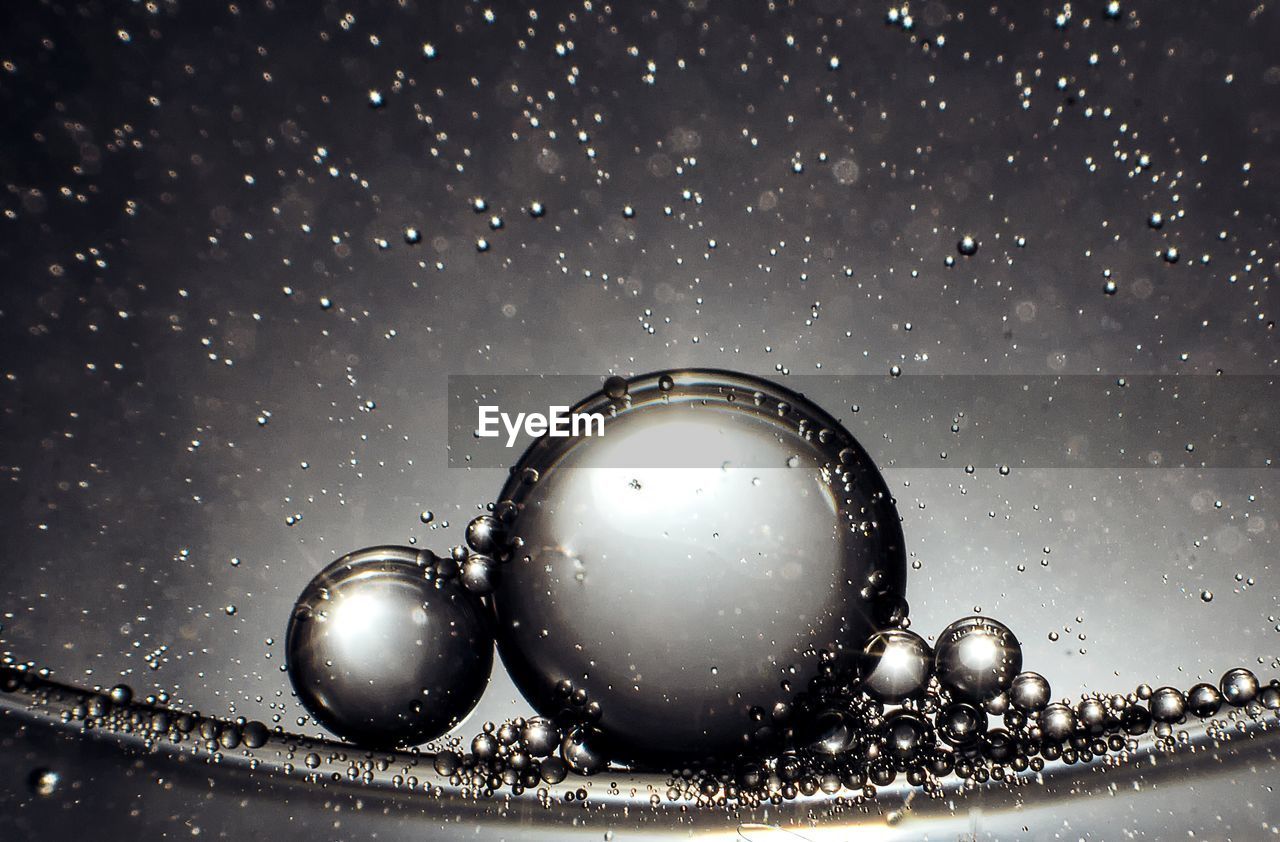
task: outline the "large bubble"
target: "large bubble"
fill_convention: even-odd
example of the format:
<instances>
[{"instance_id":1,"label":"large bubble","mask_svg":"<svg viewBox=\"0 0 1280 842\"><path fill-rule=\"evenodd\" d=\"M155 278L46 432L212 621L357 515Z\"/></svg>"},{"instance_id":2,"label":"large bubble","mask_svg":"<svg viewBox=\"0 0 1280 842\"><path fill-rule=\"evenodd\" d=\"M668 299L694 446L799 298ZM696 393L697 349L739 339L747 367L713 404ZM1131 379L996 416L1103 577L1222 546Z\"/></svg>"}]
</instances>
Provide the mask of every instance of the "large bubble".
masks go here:
<instances>
[{"instance_id":1,"label":"large bubble","mask_svg":"<svg viewBox=\"0 0 1280 842\"><path fill-rule=\"evenodd\" d=\"M886 485L866 452L835 419L803 397L755 377L690 369L608 381L574 410L606 415L603 437L541 438L524 454L500 495L496 512L512 545L494 594L500 653L519 687L542 714L590 722L614 759L651 761L733 754L787 729L791 702L824 670L852 668L877 616L901 615L906 556L898 516Z\"/></svg>"}]
</instances>

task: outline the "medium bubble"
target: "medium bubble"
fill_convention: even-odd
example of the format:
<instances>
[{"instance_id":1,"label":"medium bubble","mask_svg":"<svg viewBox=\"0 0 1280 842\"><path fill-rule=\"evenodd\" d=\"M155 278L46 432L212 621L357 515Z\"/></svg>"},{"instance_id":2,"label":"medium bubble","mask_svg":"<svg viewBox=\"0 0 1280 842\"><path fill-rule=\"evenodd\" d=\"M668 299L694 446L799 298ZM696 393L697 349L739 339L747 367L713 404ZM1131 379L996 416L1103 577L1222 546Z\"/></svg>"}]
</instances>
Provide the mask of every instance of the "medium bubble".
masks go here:
<instances>
[{"instance_id":1,"label":"medium bubble","mask_svg":"<svg viewBox=\"0 0 1280 842\"><path fill-rule=\"evenodd\" d=\"M1187 694L1188 706L1192 713L1201 718L1213 717L1220 709L1222 702L1222 696L1218 689L1209 683L1201 683L1192 687Z\"/></svg>"},{"instance_id":2,"label":"medium bubble","mask_svg":"<svg viewBox=\"0 0 1280 842\"><path fill-rule=\"evenodd\" d=\"M1229 671L1223 675L1219 686L1223 697L1227 703L1235 707L1245 707L1257 697L1259 690L1259 683L1257 678L1250 670L1243 668L1236 668Z\"/></svg>"},{"instance_id":3,"label":"medium bubble","mask_svg":"<svg viewBox=\"0 0 1280 842\"><path fill-rule=\"evenodd\" d=\"M1021 647L1011 631L999 622L978 616L971 616L954 622L940 634L935 652L935 671L940 682L957 698L972 701L983 701L998 695L1008 689L1021 668L1022 660Z\"/></svg>"},{"instance_id":4,"label":"medium bubble","mask_svg":"<svg viewBox=\"0 0 1280 842\"><path fill-rule=\"evenodd\" d=\"M1049 702L1051 695L1051 689L1048 681L1042 676L1034 672L1023 672L1015 677L1009 689L1009 698L1014 707L1025 712L1034 712L1043 709Z\"/></svg>"},{"instance_id":5,"label":"medium bubble","mask_svg":"<svg viewBox=\"0 0 1280 842\"><path fill-rule=\"evenodd\" d=\"M881 702L889 704L898 704L923 691L930 676L933 658L927 643L918 634L902 629L889 629L873 634L863 648L859 664L859 672L864 692Z\"/></svg>"},{"instance_id":6,"label":"medium bubble","mask_svg":"<svg viewBox=\"0 0 1280 842\"><path fill-rule=\"evenodd\" d=\"M585 726L573 728L564 738L561 745L561 756L570 769L579 775L591 775L603 769L608 764L605 756L597 747L603 736L598 729Z\"/></svg>"},{"instance_id":7,"label":"medium bubble","mask_svg":"<svg viewBox=\"0 0 1280 842\"><path fill-rule=\"evenodd\" d=\"M1041 732L1045 739L1051 742L1059 742L1068 738L1074 732L1076 725L1075 713L1067 705L1060 703L1052 703L1045 707L1038 715L1038 721Z\"/></svg>"},{"instance_id":8,"label":"medium bubble","mask_svg":"<svg viewBox=\"0 0 1280 842\"><path fill-rule=\"evenodd\" d=\"M940 737L950 745L959 747L972 744L986 731L988 719L987 713L976 706L965 702L956 702L947 706L936 715L935 722Z\"/></svg>"},{"instance_id":9,"label":"medium bubble","mask_svg":"<svg viewBox=\"0 0 1280 842\"><path fill-rule=\"evenodd\" d=\"M407 548L380 547L354 552L337 560L314 578L299 597L287 633L288 672L300 700L320 723L345 739L371 746L413 745L435 737L458 724L474 707L487 683L492 663L491 626L479 603L454 580L444 577L434 556Z\"/></svg>"},{"instance_id":10,"label":"medium bubble","mask_svg":"<svg viewBox=\"0 0 1280 842\"><path fill-rule=\"evenodd\" d=\"M1175 688L1169 687L1161 687L1153 692L1150 699L1150 709L1152 717L1156 722L1173 723L1181 721L1186 714L1186 699L1182 692Z\"/></svg>"}]
</instances>

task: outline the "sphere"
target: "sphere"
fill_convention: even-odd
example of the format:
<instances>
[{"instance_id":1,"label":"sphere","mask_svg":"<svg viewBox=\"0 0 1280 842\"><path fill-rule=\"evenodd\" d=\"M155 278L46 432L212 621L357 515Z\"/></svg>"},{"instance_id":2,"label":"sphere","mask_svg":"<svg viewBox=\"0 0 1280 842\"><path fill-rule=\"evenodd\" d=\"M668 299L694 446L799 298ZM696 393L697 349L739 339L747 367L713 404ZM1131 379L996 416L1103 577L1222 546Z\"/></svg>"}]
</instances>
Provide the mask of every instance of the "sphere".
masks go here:
<instances>
[{"instance_id":1,"label":"sphere","mask_svg":"<svg viewBox=\"0 0 1280 842\"><path fill-rule=\"evenodd\" d=\"M852 749L859 739L855 723L844 712L836 710L826 710L817 715L812 727L809 742L809 748L818 754L833 755L845 754Z\"/></svg>"},{"instance_id":2,"label":"sphere","mask_svg":"<svg viewBox=\"0 0 1280 842\"><path fill-rule=\"evenodd\" d=\"M1182 692L1172 687L1161 687L1152 693L1149 704L1152 717L1156 722L1173 723L1181 721L1185 715L1186 709L1186 700Z\"/></svg>"},{"instance_id":3,"label":"sphere","mask_svg":"<svg viewBox=\"0 0 1280 842\"><path fill-rule=\"evenodd\" d=\"M460 576L462 585L471 593L480 596L492 593L498 574L498 568L491 557L477 554L473 554L466 557L461 566Z\"/></svg>"},{"instance_id":4,"label":"sphere","mask_svg":"<svg viewBox=\"0 0 1280 842\"><path fill-rule=\"evenodd\" d=\"M1121 725L1127 733L1133 736L1137 736L1145 733L1150 729L1152 718L1148 709L1138 703L1126 707L1120 717Z\"/></svg>"},{"instance_id":5,"label":"sphere","mask_svg":"<svg viewBox=\"0 0 1280 842\"><path fill-rule=\"evenodd\" d=\"M485 761L490 760L497 756L499 749L498 741L490 733L480 733L472 739L471 746L471 753L479 760Z\"/></svg>"},{"instance_id":6,"label":"sphere","mask_svg":"<svg viewBox=\"0 0 1280 842\"><path fill-rule=\"evenodd\" d=\"M560 743L562 736L558 727L549 720L539 717L534 717L525 724L521 736L527 750L532 754L539 757L550 755Z\"/></svg>"},{"instance_id":7,"label":"sphere","mask_svg":"<svg viewBox=\"0 0 1280 842\"><path fill-rule=\"evenodd\" d=\"M614 380L570 411L604 416L603 435L539 438L513 469L494 509L507 535L509 556L491 598L498 625L499 652L517 686L542 716L556 717L566 706L556 687L566 682L581 704L596 706L602 743L610 757L644 764L734 755L748 748L748 737L760 728L750 711L790 704L824 666L851 671L871 630L870 605L885 594L903 595L906 569L902 532L889 490L866 452L836 420L805 398L760 379L725 372L682 370Z\"/></svg>"},{"instance_id":8,"label":"sphere","mask_svg":"<svg viewBox=\"0 0 1280 842\"><path fill-rule=\"evenodd\" d=\"M898 710L887 716L879 731L887 756L898 763L908 763L918 757L924 749L932 744L932 730L924 719L918 714L904 710Z\"/></svg>"},{"instance_id":9,"label":"sphere","mask_svg":"<svg viewBox=\"0 0 1280 842\"><path fill-rule=\"evenodd\" d=\"M913 632L902 629L887 629L873 634L864 645L859 661L859 674L864 692L885 704L898 704L922 692L927 685L933 660L931 650L923 638Z\"/></svg>"},{"instance_id":10,"label":"sphere","mask_svg":"<svg viewBox=\"0 0 1280 842\"><path fill-rule=\"evenodd\" d=\"M940 634L935 653L935 672L941 684L957 699L975 702L981 702L996 696L1008 689L1021 668L1022 660L1021 647L1011 631L999 622L981 616L970 616L952 623Z\"/></svg>"},{"instance_id":11,"label":"sphere","mask_svg":"<svg viewBox=\"0 0 1280 842\"><path fill-rule=\"evenodd\" d=\"M1075 714L1068 705L1060 703L1051 703L1038 713L1038 720L1041 733L1046 742L1055 743L1065 740L1073 734L1076 726Z\"/></svg>"},{"instance_id":12,"label":"sphere","mask_svg":"<svg viewBox=\"0 0 1280 842\"><path fill-rule=\"evenodd\" d=\"M539 767L540 775L542 780L549 784L557 784L563 781L567 777L568 767L566 763L558 757L550 757L540 762Z\"/></svg>"},{"instance_id":13,"label":"sphere","mask_svg":"<svg viewBox=\"0 0 1280 842\"><path fill-rule=\"evenodd\" d=\"M1006 730L997 728L983 734L981 740L981 744L983 755L994 762L1000 763L1006 762L1013 758L1016 752L1016 744L1014 738Z\"/></svg>"},{"instance_id":14,"label":"sphere","mask_svg":"<svg viewBox=\"0 0 1280 842\"><path fill-rule=\"evenodd\" d=\"M935 717L935 725L942 740L950 745L959 747L972 744L986 731L988 720L987 713L974 705L963 702L957 702L944 707Z\"/></svg>"},{"instance_id":15,"label":"sphere","mask_svg":"<svg viewBox=\"0 0 1280 842\"><path fill-rule=\"evenodd\" d=\"M466 528L466 540L468 545L474 552L484 555L490 555L500 550L504 542L504 530L498 519L492 515L482 515L473 519Z\"/></svg>"},{"instance_id":16,"label":"sphere","mask_svg":"<svg viewBox=\"0 0 1280 842\"><path fill-rule=\"evenodd\" d=\"M1076 720L1079 727L1087 734L1091 736L1098 736L1104 732L1108 716L1108 710L1101 700L1094 698L1089 698L1081 701L1076 707Z\"/></svg>"},{"instance_id":17,"label":"sphere","mask_svg":"<svg viewBox=\"0 0 1280 842\"><path fill-rule=\"evenodd\" d=\"M1280 710L1280 687L1273 682L1262 689L1259 695L1259 701L1263 707L1269 710Z\"/></svg>"},{"instance_id":18,"label":"sphere","mask_svg":"<svg viewBox=\"0 0 1280 842\"><path fill-rule=\"evenodd\" d=\"M295 606L286 637L288 673L300 701L321 725L344 739L371 747L415 745L439 736L459 724L474 707L487 684L493 661L492 623L480 604L454 580L436 576L434 555L403 547L376 547L348 554L322 570L305 588Z\"/></svg>"},{"instance_id":19,"label":"sphere","mask_svg":"<svg viewBox=\"0 0 1280 842\"><path fill-rule=\"evenodd\" d=\"M1223 675L1220 684L1220 688L1223 698L1231 705L1237 707L1245 707L1257 697L1259 690L1259 683L1257 678L1250 670L1243 668L1236 668L1229 671Z\"/></svg>"},{"instance_id":20,"label":"sphere","mask_svg":"<svg viewBox=\"0 0 1280 842\"><path fill-rule=\"evenodd\" d=\"M1037 673L1028 671L1018 674L1014 679L1009 690L1010 701L1015 708L1021 711L1029 713L1041 710L1049 703L1051 695L1051 688L1049 682L1042 676Z\"/></svg>"},{"instance_id":21,"label":"sphere","mask_svg":"<svg viewBox=\"0 0 1280 842\"><path fill-rule=\"evenodd\" d=\"M1219 689L1208 683L1201 683L1194 686L1188 691L1187 698L1188 707L1194 715L1200 718L1206 718L1214 716L1219 710L1223 700Z\"/></svg>"},{"instance_id":22,"label":"sphere","mask_svg":"<svg viewBox=\"0 0 1280 842\"><path fill-rule=\"evenodd\" d=\"M561 757L571 770L580 775L591 775L604 769L607 764L607 759L598 746L602 736L598 729L588 726L579 726L570 730L563 740L561 746Z\"/></svg>"}]
</instances>

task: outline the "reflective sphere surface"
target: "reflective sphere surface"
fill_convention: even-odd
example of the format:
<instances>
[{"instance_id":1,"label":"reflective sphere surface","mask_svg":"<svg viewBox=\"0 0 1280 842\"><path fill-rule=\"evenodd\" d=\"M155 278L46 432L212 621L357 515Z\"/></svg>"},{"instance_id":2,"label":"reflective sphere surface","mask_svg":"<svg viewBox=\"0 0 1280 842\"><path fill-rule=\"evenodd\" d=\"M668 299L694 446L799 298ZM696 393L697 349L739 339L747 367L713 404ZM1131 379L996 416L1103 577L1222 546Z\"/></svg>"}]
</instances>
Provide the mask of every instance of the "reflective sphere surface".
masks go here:
<instances>
[{"instance_id":1,"label":"reflective sphere surface","mask_svg":"<svg viewBox=\"0 0 1280 842\"><path fill-rule=\"evenodd\" d=\"M904 592L905 558L901 528L887 488L867 454L838 422L808 400L766 381L720 371L673 371L614 382L573 409L605 415L604 436L538 439L515 467L495 510L513 546L493 594L501 656L526 697L544 715L589 713L614 759L649 760L728 754L743 750L759 725L749 713L789 703L816 673L822 650L850 669L871 629L870 611L877 599Z\"/></svg>"},{"instance_id":2,"label":"reflective sphere surface","mask_svg":"<svg viewBox=\"0 0 1280 842\"><path fill-rule=\"evenodd\" d=\"M456 579L437 578L434 555L402 547L374 547L344 556L319 573L299 596L287 633L288 672L300 701L322 725L345 739L371 748L418 744L441 735L462 721L475 705L488 682L493 660L492 623L477 599L467 593Z\"/></svg>"},{"instance_id":3,"label":"reflective sphere surface","mask_svg":"<svg viewBox=\"0 0 1280 842\"><path fill-rule=\"evenodd\" d=\"M1010 687L1021 669L1022 659L1021 647L1011 631L1003 624L985 617L971 616L952 623L939 636L935 652L935 672L941 684L957 699L974 702L981 702L998 696Z\"/></svg>"},{"instance_id":4,"label":"reflective sphere surface","mask_svg":"<svg viewBox=\"0 0 1280 842\"><path fill-rule=\"evenodd\" d=\"M913 632L902 629L887 629L874 633L866 643L860 658L859 669L863 690L877 700L889 704L897 704L922 692L926 686L931 673L933 655L925 640Z\"/></svg>"}]
</instances>

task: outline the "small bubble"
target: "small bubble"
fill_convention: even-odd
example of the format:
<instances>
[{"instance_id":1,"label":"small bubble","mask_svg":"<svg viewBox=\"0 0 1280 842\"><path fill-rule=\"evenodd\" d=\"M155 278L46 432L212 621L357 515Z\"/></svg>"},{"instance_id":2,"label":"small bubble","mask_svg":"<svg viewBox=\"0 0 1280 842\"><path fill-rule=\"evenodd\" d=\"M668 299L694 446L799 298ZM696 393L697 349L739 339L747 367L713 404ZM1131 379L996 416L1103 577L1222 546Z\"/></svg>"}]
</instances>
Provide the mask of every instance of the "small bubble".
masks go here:
<instances>
[{"instance_id":1,"label":"small bubble","mask_svg":"<svg viewBox=\"0 0 1280 842\"><path fill-rule=\"evenodd\" d=\"M961 255L968 257L974 255L978 250L979 245L975 238L970 235L966 235L957 243L957 249Z\"/></svg>"},{"instance_id":2,"label":"small bubble","mask_svg":"<svg viewBox=\"0 0 1280 842\"><path fill-rule=\"evenodd\" d=\"M47 797L55 793L61 781L60 775L55 771L44 768L34 770L29 776L28 781L31 791L40 797Z\"/></svg>"}]
</instances>

